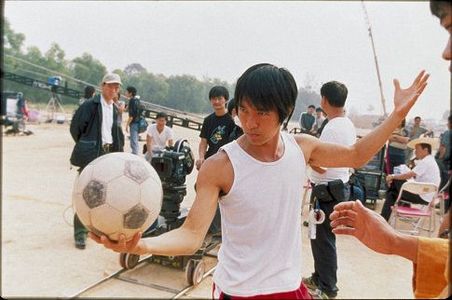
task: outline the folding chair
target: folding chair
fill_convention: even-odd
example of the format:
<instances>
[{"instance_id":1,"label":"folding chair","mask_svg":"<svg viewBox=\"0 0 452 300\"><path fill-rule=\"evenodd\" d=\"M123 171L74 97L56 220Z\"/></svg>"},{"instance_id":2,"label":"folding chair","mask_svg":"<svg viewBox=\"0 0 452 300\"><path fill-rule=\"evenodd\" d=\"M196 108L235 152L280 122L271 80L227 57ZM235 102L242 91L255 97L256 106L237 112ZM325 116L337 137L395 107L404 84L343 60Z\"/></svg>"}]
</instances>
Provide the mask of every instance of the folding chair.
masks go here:
<instances>
[{"instance_id":1,"label":"folding chair","mask_svg":"<svg viewBox=\"0 0 452 300\"><path fill-rule=\"evenodd\" d=\"M438 196L438 186L432 183L416 182L405 182L402 186L397 199L392 209L392 213L389 222L394 229L397 229L397 221L402 218L409 220L413 229L409 230L399 229L400 232L407 232L411 234L419 234L419 230L428 230L430 237L435 228L435 214L434 209L437 202L441 200ZM416 204L411 203L411 207L401 206L399 202L410 202L402 200L401 197L404 190L413 194L422 195L430 193L435 193L431 201L428 205ZM424 229L422 226L425 218L429 218L429 225L428 229Z\"/></svg>"},{"instance_id":2,"label":"folding chair","mask_svg":"<svg viewBox=\"0 0 452 300\"><path fill-rule=\"evenodd\" d=\"M451 176L449 176L449 178L445 185L444 185L438 193L439 206L439 210L438 214L440 215L440 224L442 221L446 211L445 206L445 201L450 198L448 197L450 196L448 191L451 181ZM438 205L434 206L437 207L437 206Z\"/></svg>"}]
</instances>

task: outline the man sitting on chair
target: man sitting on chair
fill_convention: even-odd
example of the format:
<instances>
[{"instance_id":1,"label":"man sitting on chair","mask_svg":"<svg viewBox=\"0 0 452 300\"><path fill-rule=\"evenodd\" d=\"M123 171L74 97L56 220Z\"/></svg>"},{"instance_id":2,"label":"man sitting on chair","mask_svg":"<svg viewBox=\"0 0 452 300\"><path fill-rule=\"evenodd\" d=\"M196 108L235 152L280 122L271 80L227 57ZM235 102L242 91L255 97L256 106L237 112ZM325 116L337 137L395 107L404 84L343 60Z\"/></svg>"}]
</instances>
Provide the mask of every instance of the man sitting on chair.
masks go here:
<instances>
[{"instance_id":1,"label":"man sitting on chair","mask_svg":"<svg viewBox=\"0 0 452 300\"><path fill-rule=\"evenodd\" d=\"M391 208L395 203L403 183L409 179L414 179L415 182L425 182L432 183L438 186L440 183L440 170L432 154L432 147L434 140L430 138L421 137L411 141L408 143L408 147L414 148L416 158L415 163L415 167L410 171L400 174L390 174L386 176L386 181L389 187L386 195L386 199L382 209L381 215L388 221L391 214ZM414 204L429 204L433 197L433 193L421 195L414 194L407 191L403 191L401 199Z\"/></svg>"}]
</instances>

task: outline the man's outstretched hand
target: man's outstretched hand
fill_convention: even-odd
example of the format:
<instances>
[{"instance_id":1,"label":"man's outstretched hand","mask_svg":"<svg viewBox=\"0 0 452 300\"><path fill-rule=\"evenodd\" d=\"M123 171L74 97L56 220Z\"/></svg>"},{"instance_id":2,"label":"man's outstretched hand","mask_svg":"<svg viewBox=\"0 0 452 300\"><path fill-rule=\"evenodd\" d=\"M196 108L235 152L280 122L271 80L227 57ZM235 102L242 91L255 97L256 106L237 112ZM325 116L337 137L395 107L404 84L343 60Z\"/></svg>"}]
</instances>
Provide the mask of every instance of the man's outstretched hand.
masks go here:
<instances>
[{"instance_id":1,"label":"man's outstretched hand","mask_svg":"<svg viewBox=\"0 0 452 300\"><path fill-rule=\"evenodd\" d=\"M415 103L424 90L427 85L427 81L430 75L425 72L425 70L422 70L413 82L411 86L405 89L401 89L398 79L394 79L393 81L395 89L394 94L394 111L400 116L405 117L408 113L411 108Z\"/></svg>"},{"instance_id":2,"label":"man's outstretched hand","mask_svg":"<svg viewBox=\"0 0 452 300\"><path fill-rule=\"evenodd\" d=\"M121 234L118 241L113 241L109 239L106 235L99 236L93 233L94 232L89 232L89 236L91 239L107 248L120 253L128 253L141 255L146 253L143 246L143 242L141 240L142 233L140 232L136 233L130 241L126 241L125 236Z\"/></svg>"}]
</instances>

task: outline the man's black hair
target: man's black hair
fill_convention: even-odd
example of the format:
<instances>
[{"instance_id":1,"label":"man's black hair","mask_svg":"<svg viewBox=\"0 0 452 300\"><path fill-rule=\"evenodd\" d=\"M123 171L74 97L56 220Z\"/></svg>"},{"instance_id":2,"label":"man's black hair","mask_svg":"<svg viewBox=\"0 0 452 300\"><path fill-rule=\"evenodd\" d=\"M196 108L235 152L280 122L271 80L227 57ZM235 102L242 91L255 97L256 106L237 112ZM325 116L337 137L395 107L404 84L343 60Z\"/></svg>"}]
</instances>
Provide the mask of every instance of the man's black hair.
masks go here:
<instances>
[{"instance_id":1,"label":"man's black hair","mask_svg":"<svg viewBox=\"0 0 452 300\"><path fill-rule=\"evenodd\" d=\"M452 123L452 115L449 115L448 120L449 123Z\"/></svg>"},{"instance_id":2,"label":"man's black hair","mask_svg":"<svg viewBox=\"0 0 452 300\"><path fill-rule=\"evenodd\" d=\"M312 105L312 104L307 107L310 108L316 109L315 105Z\"/></svg>"},{"instance_id":3,"label":"man's black hair","mask_svg":"<svg viewBox=\"0 0 452 300\"><path fill-rule=\"evenodd\" d=\"M227 105L227 109L229 114L232 115L232 110L236 107L235 104L235 98L231 98L228 102Z\"/></svg>"},{"instance_id":4,"label":"man's black hair","mask_svg":"<svg viewBox=\"0 0 452 300\"><path fill-rule=\"evenodd\" d=\"M449 8L450 10L452 6L449 1L441 1L431 0L430 3L430 7L431 13L440 19L442 19L442 18Z\"/></svg>"},{"instance_id":5,"label":"man's black hair","mask_svg":"<svg viewBox=\"0 0 452 300\"><path fill-rule=\"evenodd\" d=\"M421 120L421 117L419 116L417 116L413 119L416 120L418 119Z\"/></svg>"},{"instance_id":6,"label":"man's black hair","mask_svg":"<svg viewBox=\"0 0 452 300\"><path fill-rule=\"evenodd\" d=\"M89 99L92 98L92 97L95 92L95 88L92 86L86 86L84 90L84 97L85 99Z\"/></svg>"},{"instance_id":7,"label":"man's black hair","mask_svg":"<svg viewBox=\"0 0 452 300\"><path fill-rule=\"evenodd\" d=\"M132 97L135 97L137 93L137 92L136 88L132 86L128 86L126 89L131 95L132 93Z\"/></svg>"},{"instance_id":8,"label":"man's black hair","mask_svg":"<svg viewBox=\"0 0 452 300\"><path fill-rule=\"evenodd\" d=\"M432 152L432 148L430 144L426 143L422 143L418 144L420 145L422 149L427 149L429 154L433 153Z\"/></svg>"},{"instance_id":9,"label":"man's black hair","mask_svg":"<svg viewBox=\"0 0 452 300\"><path fill-rule=\"evenodd\" d=\"M344 84L337 81L331 81L322 85L320 92L321 96L326 98L327 101L331 106L340 108L345 106L345 102L347 98L348 92L347 88Z\"/></svg>"},{"instance_id":10,"label":"man's black hair","mask_svg":"<svg viewBox=\"0 0 452 300\"><path fill-rule=\"evenodd\" d=\"M229 98L229 93L227 89L223 86L213 86L209 92L209 100L216 97L221 97L223 96L227 101Z\"/></svg>"},{"instance_id":11,"label":"man's black hair","mask_svg":"<svg viewBox=\"0 0 452 300\"><path fill-rule=\"evenodd\" d=\"M317 112L323 112L323 109L320 107L318 107L314 110Z\"/></svg>"},{"instance_id":12,"label":"man's black hair","mask_svg":"<svg viewBox=\"0 0 452 300\"><path fill-rule=\"evenodd\" d=\"M165 118L166 121L167 117L167 114L164 112L158 112L156 116L156 119L163 118L161 117Z\"/></svg>"},{"instance_id":13,"label":"man's black hair","mask_svg":"<svg viewBox=\"0 0 452 300\"><path fill-rule=\"evenodd\" d=\"M289 120L293 112L298 92L297 86L295 80L290 72L283 68L279 68L273 65L266 63L261 63L248 68L237 81L234 98L236 102L235 107L239 107L243 101L247 101L258 110L266 111L277 110L279 117L279 123L282 124L286 119Z\"/></svg>"}]
</instances>

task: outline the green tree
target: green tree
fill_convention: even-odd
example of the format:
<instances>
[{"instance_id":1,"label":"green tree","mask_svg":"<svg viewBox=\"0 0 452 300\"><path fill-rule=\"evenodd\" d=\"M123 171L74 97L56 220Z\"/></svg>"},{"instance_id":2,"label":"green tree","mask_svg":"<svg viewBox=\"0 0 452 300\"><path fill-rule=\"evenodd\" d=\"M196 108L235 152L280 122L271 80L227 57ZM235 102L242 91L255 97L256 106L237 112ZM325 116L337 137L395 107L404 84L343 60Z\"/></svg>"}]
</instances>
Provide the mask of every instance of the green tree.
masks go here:
<instances>
[{"instance_id":1,"label":"green tree","mask_svg":"<svg viewBox=\"0 0 452 300\"><path fill-rule=\"evenodd\" d=\"M170 76L167 81L169 85L169 91L167 99L165 102L169 107L189 112L193 112L197 113L201 112L203 105L202 101L206 101L206 94L204 85L194 76L190 75L179 75L177 76Z\"/></svg>"},{"instance_id":2,"label":"green tree","mask_svg":"<svg viewBox=\"0 0 452 300\"><path fill-rule=\"evenodd\" d=\"M98 85L107 71L106 67L98 60L94 58L91 54L85 52L79 57L74 58L71 62L70 67L70 73L72 73L72 76L80 80L90 83L94 85Z\"/></svg>"},{"instance_id":3,"label":"green tree","mask_svg":"<svg viewBox=\"0 0 452 300\"><path fill-rule=\"evenodd\" d=\"M68 63L65 59L65 53L63 49L56 43L52 43L50 49L45 53L44 60L45 58L44 63L47 69L54 70L54 71L62 73L67 73L69 72L68 67L67 68Z\"/></svg>"},{"instance_id":4,"label":"green tree","mask_svg":"<svg viewBox=\"0 0 452 300\"><path fill-rule=\"evenodd\" d=\"M5 17L3 24L3 39L4 45L3 45L5 53L5 54L16 55L21 54L21 49L23 45L25 39L25 35L22 33L15 33L12 29L7 19Z\"/></svg>"}]
</instances>

